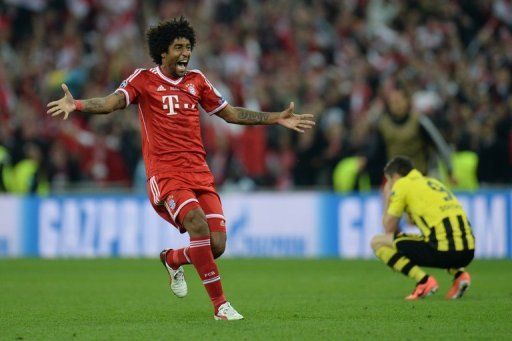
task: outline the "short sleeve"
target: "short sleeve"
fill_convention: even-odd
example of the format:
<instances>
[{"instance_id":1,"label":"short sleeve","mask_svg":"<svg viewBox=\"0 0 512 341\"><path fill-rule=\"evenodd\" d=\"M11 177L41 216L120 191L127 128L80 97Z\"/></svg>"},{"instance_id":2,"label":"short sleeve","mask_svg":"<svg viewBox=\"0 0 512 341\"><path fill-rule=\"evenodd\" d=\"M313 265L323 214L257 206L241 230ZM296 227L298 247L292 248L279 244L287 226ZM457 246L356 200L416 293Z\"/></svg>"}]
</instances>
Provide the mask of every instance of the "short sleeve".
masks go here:
<instances>
[{"instance_id":1,"label":"short sleeve","mask_svg":"<svg viewBox=\"0 0 512 341\"><path fill-rule=\"evenodd\" d=\"M138 103L138 99L140 94L141 87L140 82L141 77L138 75L145 69L137 69L126 79L125 79L115 91L124 93L126 101L126 107L132 103Z\"/></svg>"},{"instance_id":2,"label":"short sleeve","mask_svg":"<svg viewBox=\"0 0 512 341\"><path fill-rule=\"evenodd\" d=\"M207 114L212 115L223 109L228 103L222 96L219 92L209 81L201 72L201 74L204 82L203 89L199 103Z\"/></svg>"},{"instance_id":3,"label":"short sleeve","mask_svg":"<svg viewBox=\"0 0 512 341\"><path fill-rule=\"evenodd\" d=\"M400 179L394 184L391 190L389 205L387 212L389 214L396 217L400 217L403 213L405 209L406 205L407 186L404 180Z\"/></svg>"}]
</instances>

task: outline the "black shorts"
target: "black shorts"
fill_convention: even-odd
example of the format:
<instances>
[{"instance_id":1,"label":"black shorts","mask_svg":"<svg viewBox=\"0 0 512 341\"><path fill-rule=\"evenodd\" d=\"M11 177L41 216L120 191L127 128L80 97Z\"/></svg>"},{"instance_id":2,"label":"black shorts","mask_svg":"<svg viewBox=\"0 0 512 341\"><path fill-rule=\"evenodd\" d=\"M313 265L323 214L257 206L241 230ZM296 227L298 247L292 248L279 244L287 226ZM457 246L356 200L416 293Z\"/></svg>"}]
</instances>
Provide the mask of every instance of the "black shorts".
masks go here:
<instances>
[{"instance_id":1,"label":"black shorts","mask_svg":"<svg viewBox=\"0 0 512 341\"><path fill-rule=\"evenodd\" d=\"M465 267L471 262L474 257L474 250L454 251L439 251L426 242L422 236L401 233L394 236L394 244L399 253L407 257L415 264L420 266L440 268L444 269Z\"/></svg>"}]
</instances>

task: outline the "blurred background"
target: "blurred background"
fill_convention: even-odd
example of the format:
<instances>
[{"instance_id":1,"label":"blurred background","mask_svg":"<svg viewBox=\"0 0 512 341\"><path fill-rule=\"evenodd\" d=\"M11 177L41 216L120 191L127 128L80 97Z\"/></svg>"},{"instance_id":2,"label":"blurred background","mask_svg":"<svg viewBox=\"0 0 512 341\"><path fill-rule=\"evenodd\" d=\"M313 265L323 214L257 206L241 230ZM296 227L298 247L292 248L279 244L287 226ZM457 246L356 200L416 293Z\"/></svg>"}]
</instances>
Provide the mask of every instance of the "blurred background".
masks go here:
<instances>
[{"instance_id":1,"label":"blurred background","mask_svg":"<svg viewBox=\"0 0 512 341\"><path fill-rule=\"evenodd\" d=\"M296 0L141 1L137 0L4 0L0 2L0 191L8 194L0 196L0 256L155 256L163 248L187 245L187 237L179 234L155 214L147 199L136 108L132 107L103 117L75 113L66 121L46 116L46 104L63 96L60 84L66 82L76 99L103 96L113 92L136 67L153 67L145 42L145 30L158 22L184 14L196 29L197 41L189 67L201 69L231 105L266 111L282 111L293 101L298 113L316 113L317 126L303 135L277 126L231 126L218 117L203 115L202 133L209 163L223 201L229 236L227 256L372 257L369 239L381 230L381 200L378 191L383 181L382 167L393 154L408 154L422 172L440 178L457 191L475 230L478 257L512 258L512 84L512 0L449 1L439 0Z\"/></svg>"},{"instance_id":2,"label":"blurred background","mask_svg":"<svg viewBox=\"0 0 512 341\"><path fill-rule=\"evenodd\" d=\"M196 30L197 42L190 67L202 70L231 105L267 111L281 111L294 101L298 112L317 114L317 129L301 135L277 126L249 127L229 125L216 117L203 117L203 136L209 163L221 191L272 189L282 191L300 189L348 191L377 189L382 183L382 167L393 152L422 154L422 170L434 175L454 175L443 178L456 188L474 189L480 186L498 186L512 183L512 102L510 98L512 55L512 3L506 0L456 1L427 0L265 1L238 0L204 1L72 0L3 0L0 4L0 160L2 166L1 191L40 194L85 191L145 191L145 176L141 158L138 118L134 107L102 117L75 113L68 121L52 119L45 114L46 103L62 96L60 83L67 83L76 99L108 95L137 67L153 67L147 52L144 33L148 27L166 19L185 14ZM411 150L395 150L393 137L405 126L401 145L418 144Z\"/></svg>"},{"instance_id":3,"label":"blurred background","mask_svg":"<svg viewBox=\"0 0 512 341\"><path fill-rule=\"evenodd\" d=\"M426 335L443 339L511 339L512 259L512 0L0 0L0 339L68 340L157 339L196 339L326 339L405 339L404 335ZM222 201L228 236L226 251L218 263L229 298L248 320L238 327L212 329L206 296L191 267L186 268L190 294L186 300L171 300L158 256L162 249L186 247L190 241L156 214L147 197L136 106L98 117L74 112L67 121L46 116L46 104L63 96L60 84L66 82L76 99L110 95L135 68L154 68L146 50L145 31L158 22L185 14L195 28L197 41L189 67L201 69L231 105L266 111L282 111L293 101L298 112L316 114L316 128L302 135L278 126L232 126L215 116L202 115L203 140ZM429 303L404 306L402 298L413 284L379 264L370 247L371 238L382 231L382 169L387 160L395 154L409 155L422 172L439 178L452 188L466 211L476 240L476 259L469 267L474 284L461 304L440 304L451 277L433 269L443 291ZM401 231L418 232L403 222Z\"/></svg>"}]
</instances>

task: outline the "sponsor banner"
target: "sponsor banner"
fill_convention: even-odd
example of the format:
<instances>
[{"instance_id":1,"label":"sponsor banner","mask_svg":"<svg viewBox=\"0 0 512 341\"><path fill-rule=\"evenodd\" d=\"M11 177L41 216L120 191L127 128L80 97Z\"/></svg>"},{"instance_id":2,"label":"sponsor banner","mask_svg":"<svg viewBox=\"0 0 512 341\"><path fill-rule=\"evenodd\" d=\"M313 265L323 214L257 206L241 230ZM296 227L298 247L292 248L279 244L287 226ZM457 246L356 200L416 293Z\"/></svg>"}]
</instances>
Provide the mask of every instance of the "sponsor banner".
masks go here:
<instances>
[{"instance_id":1,"label":"sponsor banner","mask_svg":"<svg viewBox=\"0 0 512 341\"><path fill-rule=\"evenodd\" d=\"M155 257L163 248L180 248L188 245L188 234L182 234L156 214L145 196L134 195L110 196L54 196L45 198L0 196L0 256L79 257ZM228 193L221 195L228 233L228 241L225 256L238 257L319 257L374 258L369 244L372 236L382 232L381 220L382 214L381 198L379 194L341 196L333 194L322 194L311 192L269 193ZM500 191L480 191L472 194L464 193L457 195L467 212L476 237L476 254L478 258L512 258L512 190ZM418 231L413 227L403 225L407 232Z\"/></svg>"},{"instance_id":2,"label":"sponsor banner","mask_svg":"<svg viewBox=\"0 0 512 341\"><path fill-rule=\"evenodd\" d=\"M374 258L369 244L372 236L382 232L382 198L377 194L373 195L345 196L326 195L322 197L321 211L323 231L321 254L327 256L340 256L346 258ZM512 191L481 191L474 193L461 193L457 196L464 207L471 223L476 239L476 258L497 258L512 257ZM404 231L410 233L419 232L415 227L403 225Z\"/></svg>"},{"instance_id":3,"label":"sponsor banner","mask_svg":"<svg viewBox=\"0 0 512 341\"><path fill-rule=\"evenodd\" d=\"M476 239L476 258L501 258L508 257L512 258L512 246L511 242L512 234L512 191L493 191L491 192L484 191L473 194L461 194L457 196L466 211Z\"/></svg>"},{"instance_id":4,"label":"sponsor banner","mask_svg":"<svg viewBox=\"0 0 512 341\"><path fill-rule=\"evenodd\" d=\"M58 198L41 199L32 220L36 224L27 230L36 231L38 244L26 249L24 253L50 257L68 256L73 257L103 257L118 256L125 257L148 256L153 257L165 248L180 248L188 245L188 234L178 234L176 229L157 215L145 197L138 198L122 197L81 197ZM313 256L316 252L316 224L314 220L314 195L283 196L268 194L250 195L223 195L223 202L229 239L225 255L254 257L261 256Z\"/></svg>"},{"instance_id":5,"label":"sponsor banner","mask_svg":"<svg viewBox=\"0 0 512 341\"><path fill-rule=\"evenodd\" d=\"M157 215L145 197L118 197L56 197L40 199L32 218L28 223L33 225L27 229L37 234L37 243L32 244L25 250L25 254L36 254L42 257L109 257L113 256L128 257L137 257L144 256L155 257L163 248L177 248L188 244L188 236L179 234L177 230Z\"/></svg>"},{"instance_id":6,"label":"sponsor banner","mask_svg":"<svg viewBox=\"0 0 512 341\"><path fill-rule=\"evenodd\" d=\"M319 253L317 207L318 195L313 193L276 194L272 193L253 193L249 194L226 194L221 196L227 222L228 240L226 251L226 256L267 257L310 257L315 256Z\"/></svg>"},{"instance_id":7,"label":"sponsor banner","mask_svg":"<svg viewBox=\"0 0 512 341\"><path fill-rule=\"evenodd\" d=\"M22 246L23 238L21 228L21 204L22 200L18 197L0 195L0 257L5 256L17 256L22 255Z\"/></svg>"}]
</instances>

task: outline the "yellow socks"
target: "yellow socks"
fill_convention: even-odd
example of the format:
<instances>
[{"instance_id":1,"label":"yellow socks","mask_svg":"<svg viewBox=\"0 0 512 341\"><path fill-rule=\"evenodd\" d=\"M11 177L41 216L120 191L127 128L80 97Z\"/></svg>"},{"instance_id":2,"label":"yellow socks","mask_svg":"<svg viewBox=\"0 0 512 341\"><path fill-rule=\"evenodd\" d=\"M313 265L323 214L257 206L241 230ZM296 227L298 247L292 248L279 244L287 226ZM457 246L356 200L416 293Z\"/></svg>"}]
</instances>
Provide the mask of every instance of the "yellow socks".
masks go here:
<instances>
[{"instance_id":1,"label":"yellow socks","mask_svg":"<svg viewBox=\"0 0 512 341\"><path fill-rule=\"evenodd\" d=\"M376 252L376 256L383 261L383 262L396 271L402 272L405 275L413 279L417 282L420 282L427 274L418 266L414 264L406 257L398 253L396 249L388 246L381 246Z\"/></svg>"},{"instance_id":2,"label":"yellow socks","mask_svg":"<svg viewBox=\"0 0 512 341\"><path fill-rule=\"evenodd\" d=\"M451 268L447 269L447 271L450 275L454 276L454 278L456 278L461 274L464 272L464 268Z\"/></svg>"}]
</instances>

